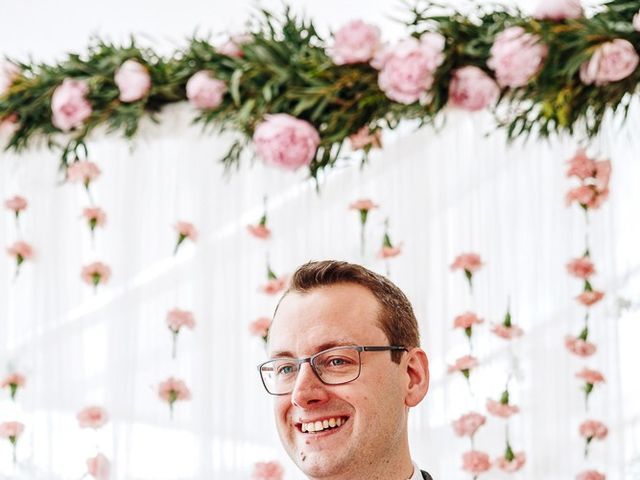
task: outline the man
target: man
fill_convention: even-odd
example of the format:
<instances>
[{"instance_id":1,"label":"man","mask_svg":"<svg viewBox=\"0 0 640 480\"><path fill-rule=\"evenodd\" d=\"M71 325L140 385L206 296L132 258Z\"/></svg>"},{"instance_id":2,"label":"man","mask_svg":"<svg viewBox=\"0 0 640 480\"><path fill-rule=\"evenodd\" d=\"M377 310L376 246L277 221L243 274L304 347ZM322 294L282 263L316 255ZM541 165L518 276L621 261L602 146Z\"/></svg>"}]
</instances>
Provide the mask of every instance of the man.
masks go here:
<instances>
[{"instance_id":1,"label":"man","mask_svg":"<svg viewBox=\"0 0 640 480\"><path fill-rule=\"evenodd\" d=\"M417 322L409 301L397 286L384 277L357 265L335 261L323 261L305 264L296 271L276 310L268 338L269 360L258 367L267 392L275 396L274 409L279 435L288 454L309 479L340 480L433 480L428 473L420 471L411 459L408 442L407 424L409 409L419 403L427 393L429 382L428 358L420 347Z\"/></svg>"}]
</instances>

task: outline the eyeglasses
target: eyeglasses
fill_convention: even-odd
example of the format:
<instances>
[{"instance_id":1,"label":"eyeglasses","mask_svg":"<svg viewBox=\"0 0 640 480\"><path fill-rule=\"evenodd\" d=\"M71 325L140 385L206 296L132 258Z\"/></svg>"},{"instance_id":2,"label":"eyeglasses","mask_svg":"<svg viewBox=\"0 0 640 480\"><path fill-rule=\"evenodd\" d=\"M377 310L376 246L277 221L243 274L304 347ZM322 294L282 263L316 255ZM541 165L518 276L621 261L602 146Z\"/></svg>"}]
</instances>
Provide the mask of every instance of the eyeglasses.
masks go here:
<instances>
[{"instance_id":1,"label":"eyeglasses","mask_svg":"<svg viewBox=\"0 0 640 480\"><path fill-rule=\"evenodd\" d=\"M361 371L361 352L400 351L408 351L405 347L397 346L341 346L325 350L305 358L280 358L269 360L257 366L264 386L268 393L274 395L286 395L293 391L296 379L302 365L308 362L316 376L326 385L339 385L351 382L358 378Z\"/></svg>"}]
</instances>

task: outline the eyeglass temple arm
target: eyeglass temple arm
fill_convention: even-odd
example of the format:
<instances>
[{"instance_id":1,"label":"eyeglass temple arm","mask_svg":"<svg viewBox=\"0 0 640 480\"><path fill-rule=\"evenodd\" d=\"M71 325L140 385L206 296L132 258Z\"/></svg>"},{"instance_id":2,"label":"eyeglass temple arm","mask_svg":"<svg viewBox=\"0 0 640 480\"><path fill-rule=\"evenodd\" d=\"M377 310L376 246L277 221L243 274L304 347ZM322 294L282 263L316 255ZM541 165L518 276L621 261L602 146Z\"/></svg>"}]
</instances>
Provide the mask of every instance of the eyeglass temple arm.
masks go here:
<instances>
[{"instance_id":1,"label":"eyeglass temple arm","mask_svg":"<svg viewBox=\"0 0 640 480\"><path fill-rule=\"evenodd\" d=\"M409 350L405 347L397 346L366 346L362 347L363 352L364 351L407 351Z\"/></svg>"}]
</instances>

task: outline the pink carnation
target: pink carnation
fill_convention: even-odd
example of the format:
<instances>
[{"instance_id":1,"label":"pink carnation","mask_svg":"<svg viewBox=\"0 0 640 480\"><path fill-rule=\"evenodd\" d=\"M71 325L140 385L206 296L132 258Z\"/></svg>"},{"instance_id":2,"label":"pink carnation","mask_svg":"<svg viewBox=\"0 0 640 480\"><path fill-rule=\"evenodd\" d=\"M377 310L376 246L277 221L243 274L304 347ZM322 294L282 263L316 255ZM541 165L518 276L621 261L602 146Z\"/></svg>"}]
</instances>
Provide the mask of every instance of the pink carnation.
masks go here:
<instances>
[{"instance_id":1,"label":"pink carnation","mask_svg":"<svg viewBox=\"0 0 640 480\"><path fill-rule=\"evenodd\" d=\"M365 198L357 200L350 204L349 209L361 211L362 210L368 211L380 207L370 199Z\"/></svg>"},{"instance_id":2,"label":"pink carnation","mask_svg":"<svg viewBox=\"0 0 640 480\"><path fill-rule=\"evenodd\" d=\"M372 133L368 126L364 126L355 133L349 136L350 145L352 150L371 148L381 148L381 138L380 129L375 129Z\"/></svg>"},{"instance_id":3,"label":"pink carnation","mask_svg":"<svg viewBox=\"0 0 640 480\"><path fill-rule=\"evenodd\" d=\"M10 210L14 211L16 214L26 209L28 205L27 200L21 196L17 195L5 201L5 207Z\"/></svg>"},{"instance_id":4,"label":"pink carnation","mask_svg":"<svg viewBox=\"0 0 640 480\"><path fill-rule=\"evenodd\" d=\"M101 453L99 453L94 457L90 458L86 460L87 468L87 473L95 479L98 480L108 480L110 473L110 463L107 457Z\"/></svg>"},{"instance_id":5,"label":"pink carnation","mask_svg":"<svg viewBox=\"0 0 640 480\"><path fill-rule=\"evenodd\" d=\"M171 405L176 401L185 401L191 399L191 392L183 381L170 376L168 379L160 383L158 389L159 397Z\"/></svg>"},{"instance_id":6,"label":"pink carnation","mask_svg":"<svg viewBox=\"0 0 640 480\"><path fill-rule=\"evenodd\" d=\"M587 155L585 150L583 148L579 148L574 155L568 162L569 164L569 168L567 172L567 177L574 176L582 180L593 177L595 173L595 161Z\"/></svg>"},{"instance_id":7,"label":"pink carnation","mask_svg":"<svg viewBox=\"0 0 640 480\"><path fill-rule=\"evenodd\" d=\"M438 33L426 33L418 39L412 37L404 40L393 47L388 47L381 51L372 61L372 65L380 71L378 78L378 85L388 98L399 103L410 104L419 100L426 101L428 97L428 91L434 83L434 74L445 58L444 54L445 38Z\"/></svg>"},{"instance_id":8,"label":"pink carnation","mask_svg":"<svg viewBox=\"0 0 640 480\"><path fill-rule=\"evenodd\" d=\"M242 49L243 45L252 41L253 37L248 34L241 34L237 35L234 35L229 38L229 40L216 49L218 53L227 56L235 58L240 58L244 56L244 53Z\"/></svg>"},{"instance_id":9,"label":"pink carnation","mask_svg":"<svg viewBox=\"0 0 640 480\"><path fill-rule=\"evenodd\" d=\"M449 86L449 101L452 106L471 111L477 111L493 104L499 96L500 90L496 82L481 69L474 66L465 66L454 71Z\"/></svg>"},{"instance_id":10,"label":"pink carnation","mask_svg":"<svg viewBox=\"0 0 640 480\"><path fill-rule=\"evenodd\" d=\"M192 223L184 221L179 221L173 226L178 234L195 242L198 238L198 232L196 228Z\"/></svg>"},{"instance_id":11,"label":"pink carnation","mask_svg":"<svg viewBox=\"0 0 640 480\"><path fill-rule=\"evenodd\" d=\"M23 241L17 241L7 249L8 254L16 258L19 264L25 260L33 258L34 254L34 251L31 245Z\"/></svg>"},{"instance_id":12,"label":"pink carnation","mask_svg":"<svg viewBox=\"0 0 640 480\"><path fill-rule=\"evenodd\" d=\"M524 465L526 461L526 456L524 452L519 452L514 454L512 459L508 460L505 456L499 457L496 459L495 464L499 469L508 473L512 473L520 470Z\"/></svg>"},{"instance_id":13,"label":"pink carnation","mask_svg":"<svg viewBox=\"0 0 640 480\"><path fill-rule=\"evenodd\" d=\"M267 283L261 286L260 289L263 293L270 295L274 295L280 292L285 288L287 280L286 277L281 277L279 278L273 278L269 279Z\"/></svg>"},{"instance_id":14,"label":"pink carnation","mask_svg":"<svg viewBox=\"0 0 640 480\"><path fill-rule=\"evenodd\" d=\"M51 98L52 124L56 127L65 132L82 126L92 113L92 109L91 105L86 98L89 92L89 87L85 81L66 78L62 84L55 89Z\"/></svg>"},{"instance_id":15,"label":"pink carnation","mask_svg":"<svg viewBox=\"0 0 640 480\"><path fill-rule=\"evenodd\" d=\"M540 38L536 35L526 32L521 26L514 26L506 29L498 34L490 51L490 57L486 65L495 72L498 84L502 87L510 87L514 88L524 86L541 70L548 52L548 47L540 42Z\"/></svg>"},{"instance_id":16,"label":"pink carnation","mask_svg":"<svg viewBox=\"0 0 640 480\"><path fill-rule=\"evenodd\" d=\"M576 476L576 480L606 480L606 476L603 474L595 470L588 470L582 472Z\"/></svg>"},{"instance_id":17,"label":"pink carnation","mask_svg":"<svg viewBox=\"0 0 640 480\"><path fill-rule=\"evenodd\" d=\"M283 480L284 471L281 465L276 461L270 461L268 462L258 462L254 465L254 469L252 475L252 480Z\"/></svg>"},{"instance_id":18,"label":"pink carnation","mask_svg":"<svg viewBox=\"0 0 640 480\"><path fill-rule=\"evenodd\" d=\"M97 178L101 173L101 171L97 165L90 161L80 161L70 164L67 168L67 177L69 181L76 182L80 181L86 185Z\"/></svg>"},{"instance_id":19,"label":"pink carnation","mask_svg":"<svg viewBox=\"0 0 640 480\"><path fill-rule=\"evenodd\" d=\"M448 372L450 373L467 371L477 366L478 362L476 358L469 355L467 355L457 359L454 364L448 367Z\"/></svg>"},{"instance_id":20,"label":"pink carnation","mask_svg":"<svg viewBox=\"0 0 640 480\"><path fill-rule=\"evenodd\" d=\"M600 291L585 291L576 297L576 298L580 303L587 307L589 307L600 301L604 297L604 293Z\"/></svg>"},{"instance_id":21,"label":"pink carnation","mask_svg":"<svg viewBox=\"0 0 640 480\"><path fill-rule=\"evenodd\" d=\"M471 412L461 416L461 417L452 423L455 433L459 436L464 436L473 437L477 431L486 421L486 417L479 413L475 412Z\"/></svg>"},{"instance_id":22,"label":"pink carnation","mask_svg":"<svg viewBox=\"0 0 640 480\"><path fill-rule=\"evenodd\" d=\"M471 273L474 273L481 268L483 264L480 255L474 253L466 253L460 255L456 257L453 263L450 267L453 272L458 269L462 269Z\"/></svg>"},{"instance_id":23,"label":"pink carnation","mask_svg":"<svg viewBox=\"0 0 640 480\"><path fill-rule=\"evenodd\" d=\"M463 329L472 328L474 325L481 324L485 321L479 318L475 313L471 312L467 312L454 318L454 328L459 328Z\"/></svg>"},{"instance_id":24,"label":"pink carnation","mask_svg":"<svg viewBox=\"0 0 640 480\"><path fill-rule=\"evenodd\" d=\"M214 78L212 72L203 70L196 73L187 81L186 88L186 94L189 101L195 108L202 109L213 109L219 106L222 102L224 95L227 90L226 84L222 81Z\"/></svg>"},{"instance_id":25,"label":"pink carnation","mask_svg":"<svg viewBox=\"0 0 640 480\"><path fill-rule=\"evenodd\" d=\"M595 268L593 262L587 257L582 257L571 260L567 265L567 270L571 275L581 279L587 279L595 273Z\"/></svg>"},{"instance_id":26,"label":"pink carnation","mask_svg":"<svg viewBox=\"0 0 640 480\"><path fill-rule=\"evenodd\" d=\"M83 217L88 221L90 226L92 229L98 226L103 226L106 222L106 214L102 208L96 207L88 207L83 210Z\"/></svg>"},{"instance_id":27,"label":"pink carnation","mask_svg":"<svg viewBox=\"0 0 640 480\"><path fill-rule=\"evenodd\" d=\"M315 156L320 141L320 137L315 127L306 121L298 119L288 114L281 113L269 115L256 127L253 137L253 141L258 154L266 164L275 166L290 170L294 170L300 167L309 165Z\"/></svg>"},{"instance_id":28,"label":"pink carnation","mask_svg":"<svg viewBox=\"0 0 640 480\"><path fill-rule=\"evenodd\" d=\"M19 75L20 73L20 68L12 62L4 61L0 61L0 97L4 95L8 91L12 84Z\"/></svg>"},{"instance_id":29,"label":"pink carnation","mask_svg":"<svg viewBox=\"0 0 640 480\"><path fill-rule=\"evenodd\" d=\"M391 258L395 257L401 254L402 250L402 244L398 244L400 245L392 246L383 246L380 251L379 253L379 257L384 259Z\"/></svg>"},{"instance_id":30,"label":"pink carnation","mask_svg":"<svg viewBox=\"0 0 640 480\"><path fill-rule=\"evenodd\" d=\"M260 317L252 322L249 326L249 331L251 335L258 336L264 338L268 335L268 331L272 323L272 319L268 317Z\"/></svg>"},{"instance_id":31,"label":"pink carnation","mask_svg":"<svg viewBox=\"0 0 640 480\"><path fill-rule=\"evenodd\" d=\"M587 357L595 353L597 348L595 344L569 335L565 337L565 345L568 350L572 353L578 356L583 357Z\"/></svg>"},{"instance_id":32,"label":"pink carnation","mask_svg":"<svg viewBox=\"0 0 640 480\"><path fill-rule=\"evenodd\" d=\"M96 287L100 284L108 283L111 275L111 270L108 266L101 262L95 262L90 264L83 267L81 272L81 276L84 282L95 287Z\"/></svg>"},{"instance_id":33,"label":"pink carnation","mask_svg":"<svg viewBox=\"0 0 640 480\"><path fill-rule=\"evenodd\" d=\"M519 326L515 325L507 326L503 324L494 324L491 328L491 332L503 339L508 340L522 336L525 332Z\"/></svg>"},{"instance_id":34,"label":"pink carnation","mask_svg":"<svg viewBox=\"0 0 640 480\"><path fill-rule=\"evenodd\" d=\"M24 430L24 426L21 422L15 421L6 422L0 423L0 438L16 439L22 434Z\"/></svg>"},{"instance_id":35,"label":"pink carnation","mask_svg":"<svg viewBox=\"0 0 640 480\"><path fill-rule=\"evenodd\" d=\"M475 476L479 474L487 471L491 468L491 464L489 455L483 452L473 450L463 453L463 469L468 472Z\"/></svg>"},{"instance_id":36,"label":"pink carnation","mask_svg":"<svg viewBox=\"0 0 640 480\"><path fill-rule=\"evenodd\" d=\"M579 427L579 431L581 436L587 440L594 439L602 440L606 437L608 433L608 429L606 425L599 421L595 420L585 420Z\"/></svg>"},{"instance_id":37,"label":"pink carnation","mask_svg":"<svg viewBox=\"0 0 640 480\"><path fill-rule=\"evenodd\" d=\"M151 87L151 77L146 67L135 60L129 59L122 64L115 73L114 80L120 92L119 100L126 103L137 101L141 99L147 95Z\"/></svg>"},{"instance_id":38,"label":"pink carnation","mask_svg":"<svg viewBox=\"0 0 640 480\"><path fill-rule=\"evenodd\" d=\"M76 416L80 428L90 428L97 429L105 425L108 420L108 415L105 409L99 406L88 406L80 411Z\"/></svg>"},{"instance_id":39,"label":"pink carnation","mask_svg":"<svg viewBox=\"0 0 640 480\"><path fill-rule=\"evenodd\" d=\"M492 399L488 399L486 406L488 412L495 416L503 418L508 418L513 415L519 412L519 407L505 403L500 402Z\"/></svg>"},{"instance_id":40,"label":"pink carnation","mask_svg":"<svg viewBox=\"0 0 640 480\"><path fill-rule=\"evenodd\" d=\"M580 372L576 373L576 377L582 379L587 383L594 384L605 382L604 377L600 371L590 369L585 367Z\"/></svg>"},{"instance_id":41,"label":"pink carnation","mask_svg":"<svg viewBox=\"0 0 640 480\"><path fill-rule=\"evenodd\" d=\"M575 201L579 203L583 208L596 209L600 207L608 197L609 193L609 189L599 190L593 185L582 185L569 191L566 196L566 204L568 206Z\"/></svg>"},{"instance_id":42,"label":"pink carnation","mask_svg":"<svg viewBox=\"0 0 640 480\"><path fill-rule=\"evenodd\" d=\"M195 321L192 313L188 311L183 310L175 308L168 312L166 319L167 326L174 332L178 332L183 326L192 330L195 328Z\"/></svg>"},{"instance_id":43,"label":"pink carnation","mask_svg":"<svg viewBox=\"0 0 640 480\"><path fill-rule=\"evenodd\" d=\"M631 75L637 67L640 60L633 45L628 41L624 39L615 39L611 41L603 43L597 47L590 59L582 64L580 68L580 78L583 83L587 85L596 84L594 85L599 86L614 82L619 81Z\"/></svg>"},{"instance_id":44,"label":"pink carnation","mask_svg":"<svg viewBox=\"0 0 640 480\"><path fill-rule=\"evenodd\" d=\"M333 60L335 64L340 65L368 62L375 54L380 46L380 30L376 27L359 20L354 20L343 26L335 33L333 46L329 51L329 55Z\"/></svg>"},{"instance_id":45,"label":"pink carnation","mask_svg":"<svg viewBox=\"0 0 640 480\"><path fill-rule=\"evenodd\" d=\"M538 5L533 15L534 18L541 20L545 19L557 21L567 19L576 19L583 16L583 9L580 0L541 0Z\"/></svg>"},{"instance_id":46,"label":"pink carnation","mask_svg":"<svg viewBox=\"0 0 640 480\"><path fill-rule=\"evenodd\" d=\"M266 225L259 224L255 225L247 225L247 229L251 235L256 238L263 239L268 239L271 235L271 231Z\"/></svg>"},{"instance_id":47,"label":"pink carnation","mask_svg":"<svg viewBox=\"0 0 640 480\"><path fill-rule=\"evenodd\" d=\"M17 373L11 373L3 379L0 383L0 388L10 387L14 385L18 387L24 386L26 379L23 374Z\"/></svg>"}]
</instances>

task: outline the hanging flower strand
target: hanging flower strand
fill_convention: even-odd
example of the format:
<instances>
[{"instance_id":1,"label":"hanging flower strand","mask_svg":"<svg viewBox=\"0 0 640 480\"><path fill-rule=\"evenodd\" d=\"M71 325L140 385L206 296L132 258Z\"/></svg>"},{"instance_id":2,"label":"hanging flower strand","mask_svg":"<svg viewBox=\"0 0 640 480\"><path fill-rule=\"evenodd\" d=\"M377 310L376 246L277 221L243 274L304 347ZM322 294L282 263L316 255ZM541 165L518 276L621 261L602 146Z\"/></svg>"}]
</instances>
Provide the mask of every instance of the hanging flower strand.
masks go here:
<instances>
[{"instance_id":1,"label":"hanging flower strand","mask_svg":"<svg viewBox=\"0 0 640 480\"><path fill-rule=\"evenodd\" d=\"M102 262L94 262L83 267L81 273L81 277L86 284L93 286L95 292L97 292L97 287L102 284L106 284L109 280L111 276L111 268Z\"/></svg>"},{"instance_id":2,"label":"hanging flower strand","mask_svg":"<svg viewBox=\"0 0 640 480\"><path fill-rule=\"evenodd\" d=\"M365 236L366 225L368 217L369 212L374 209L378 209L378 205L369 199L360 199L350 204L349 209L358 211L360 218L360 247L361 255L364 256L366 239Z\"/></svg>"},{"instance_id":3,"label":"hanging flower strand","mask_svg":"<svg viewBox=\"0 0 640 480\"><path fill-rule=\"evenodd\" d=\"M88 207L83 210L82 216L85 220L90 231L92 240L94 239L94 234L96 227L103 227L106 223L106 214L102 208L98 207Z\"/></svg>"},{"instance_id":4,"label":"hanging flower strand","mask_svg":"<svg viewBox=\"0 0 640 480\"><path fill-rule=\"evenodd\" d=\"M19 438L22 434L24 430L24 426L21 422L15 421L10 421L8 422L0 423L0 438L5 438L11 443L12 447L12 457L14 465L17 461L17 443Z\"/></svg>"},{"instance_id":5,"label":"hanging flower strand","mask_svg":"<svg viewBox=\"0 0 640 480\"><path fill-rule=\"evenodd\" d=\"M488 399L486 406L488 412L495 416L507 419L520 411L518 406L510 404L510 396L508 386L508 382L506 389L502 392L499 402L492 399Z\"/></svg>"},{"instance_id":6,"label":"hanging flower strand","mask_svg":"<svg viewBox=\"0 0 640 480\"><path fill-rule=\"evenodd\" d=\"M26 380L24 375L15 372L10 374L6 377L0 382L0 389L9 387L10 397L14 402L18 389L25 386Z\"/></svg>"},{"instance_id":7,"label":"hanging flower strand","mask_svg":"<svg viewBox=\"0 0 640 480\"><path fill-rule=\"evenodd\" d=\"M247 225L247 229L250 234L254 237L260 239L266 240L270 238L271 234L271 230L267 227L267 198L265 195L263 202L264 206L263 213L258 223L254 225Z\"/></svg>"},{"instance_id":8,"label":"hanging flower strand","mask_svg":"<svg viewBox=\"0 0 640 480\"><path fill-rule=\"evenodd\" d=\"M34 256L34 251L31 245L26 242L22 241L17 241L7 249L8 255L14 257L16 264L16 268L15 272L14 279L18 277L21 269L21 267L25 260L31 260Z\"/></svg>"},{"instance_id":9,"label":"hanging flower strand","mask_svg":"<svg viewBox=\"0 0 640 480\"><path fill-rule=\"evenodd\" d=\"M456 257L450 267L451 271L459 270L460 269L464 271L465 277L468 282L470 291L473 291L473 276L483 265L480 255L476 253L465 253Z\"/></svg>"},{"instance_id":10,"label":"hanging flower strand","mask_svg":"<svg viewBox=\"0 0 640 480\"><path fill-rule=\"evenodd\" d=\"M183 381L170 376L168 379L160 383L158 389L158 396L164 401L168 403L170 410L170 417L173 418L174 406L175 402L180 401L191 400L191 392Z\"/></svg>"},{"instance_id":11,"label":"hanging flower strand","mask_svg":"<svg viewBox=\"0 0 640 480\"><path fill-rule=\"evenodd\" d=\"M266 345L268 338L269 329L271 325L272 319L268 317L260 317L255 320L249 325L249 331L251 335L261 338Z\"/></svg>"},{"instance_id":12,"label":"hanging flower strand","mask_svg":"<svg viewBox=\"0 0 640 480\"><path fill-rule=\"evenodd\" d=\"M188 239L194 242L198 239L198 231L192 223L184 221L178 221L174 226L178 236L174 250L173 254L176 255L179 248L186 239Z\"/></svg>"},{"instance_id":13,"label":"hanging flower strand","mask_svg":"<svg viewBox=\"0 0 640 480\"><path fill-rule=\"evenodd\" d=\"M172 334L172 358L175 359L177 352L177 342L178 336L183 326L192 330L195 328L195 321L192 313L188 311L175 308L168 312L166 319L167 325Z\"/></svg>"},{"instance_id":14,"label":"hanging flower strand","mask_svg":"<svg viewBox=\"0 0 640 480\"><path fill-rule=\"evenodd\" d=\"M384 224L385 228L381 249L379 253L379 257L385 259L386 269L386 275L390 277L390 268L389 264L388 259L400 255L402 247L402 243L399 243L394 246L391 240L389 233L389 221L387 217Z\"/></svg>"},{"instance_id":15,"label":"hanging flower strand","mask_svg":"<svg viewBox=\"0 0 640 480\"><path fill-rule=\"evenodd\" d=\"M496 459L495 464L499 469L507 473L512 473L517 471L521 469L524 465L526 461L526 456L524 452L514 453L511 445L507 439L504 455Z\"/></svg>"},{"instance_id":16,"label":"hanging flower strand","mask_svg":"<svg viewBox=\"0 0 640 480\"><path fill-rule=\"evenodd\" d=\"M28 201L24 197L17 195L5 201L5 207L14 213L16 226L19 231L19 222L20 214L27 209L28 205Z\"/></svg>"},{"instance_id":17,"label":"hanging flower strand","mask_svg":"<svg viewBox=\"0 0 640 480\"><path fill-rule=\"evenodd\" d=\"M483 324L484 320L479 318L475 313L471 312L467 312L457 316L454 320L454 328L463 330L468 340L470 349L471 351L473 347L472 343L473 326Z\"/></svg>"},{"instance_id":18,"label":"hanging flower strand","mask_svg":"<svg viewBox=\"0 0 640 480\"><path fill-rule=\"evenodd\" d=\"M582 388L585 393L585 408L588 412L588 402L590 394L593 392L594 386L605 382L605 379L602 373L596 370L590 369L585 367L581 371L577 372L575 376L581 379L585 382Z\"/></svg>"},{"instance_id":19,"label":"hanging flower strand","mask_svg":"<svg viewBox=\"0 0 640 480\"><path fill-rule=\"evenodd\" d=\"M97 179L101 173L99 167L93 162L86 160L82 161L78 160L67 167L66 174L68 180L72 182L82 182L88 195L90 202L93 203L93 199L91 194L90 187L93 181Z\"/></svg>"},{"instance_id":20,"label":"hanging flower strand","mask_svg":"<svg viewBox=\"0 0 640 480\"><path fill-rule=\"evenodd\" d=\"M589 447L591 443L594 439L601 440L605 439L608 434L608 427L603 423L599 421L595 420L584 420L579 427L580 434L585 440L584 456L587 458L589 453Z\"/></svg>"},{"instance_id":21,"label":"hanging flower strand","mask_svg":"<svg viewBox=\"0 0 640 480\"><path fill-rule=\"evenodd\" d=\"M502 324L494 324L491 329L492 333L501 338L506 340L510 340L522 336L524 332L520 327L512 323L512 318L509 303Z\"/></svg>"},{"instance_id":22,"label":"hanging flower strand","mask_svg":"<svg viewBox=\"0 0 640 480\"><path fill-rule=\"evenodd\" d=\"M279 277L274 273L267 258L266 273L267 271L267 283L263 284L260 288L262 292L268 295L274 295L280 292L285 288L287 279L286 280L286 276L281 276Z\"/></svg>"}]
</instances>

